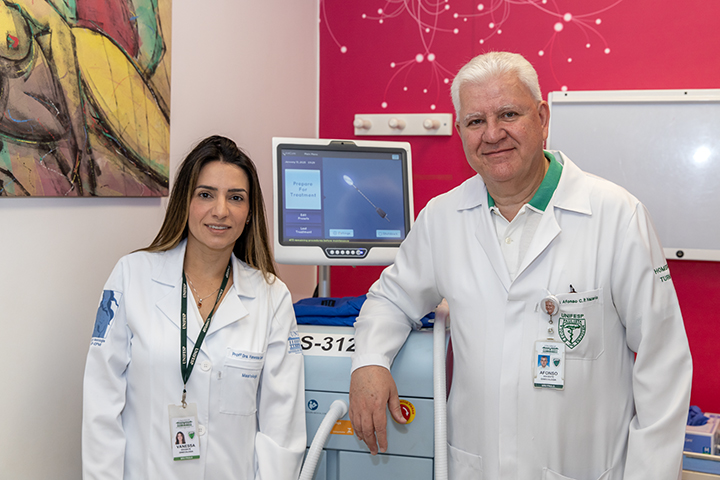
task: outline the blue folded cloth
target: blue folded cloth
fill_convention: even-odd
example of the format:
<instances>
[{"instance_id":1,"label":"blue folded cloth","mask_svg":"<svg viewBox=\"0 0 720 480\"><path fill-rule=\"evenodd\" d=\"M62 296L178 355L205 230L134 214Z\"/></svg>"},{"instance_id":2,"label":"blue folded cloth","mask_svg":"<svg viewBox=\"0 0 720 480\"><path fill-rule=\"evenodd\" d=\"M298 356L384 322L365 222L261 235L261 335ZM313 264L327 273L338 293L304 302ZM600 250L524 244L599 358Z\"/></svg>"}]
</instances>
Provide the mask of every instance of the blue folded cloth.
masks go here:
<instances>
[{"instance_id":1,"label":"blue folded cloth","mask_svg":"<svg viewBox=\"0 0 720 480\"><path fill-rule=\"evenodd\" d=\"M344 326L353 326L363 304L366 299L366 295L362 295L357 297L341 297L337 298L325 297L317 297L302 299L297 302L293 305L298 324ZM424 317L421 321L423 327L428 327L432 325L430 320L434 318L434 311Z\"/></svg>"},{"instance_id":2,"label":"blue folded cloth","mask_svg":"<svg viewBox=\"0 0 720 480\"><path fill-rule=\"evenodd\" d=\"M347 317L352 316L357 317L363 304L366 299L366 295L355 297L343 297L339 298L319 297L308 298L300 300L294 304L294 308L296 317Z\"/></svg>"},{"instance_id":3,"label":"blue folded cloth","mask_svg":"<svg viewBox=\"0 0 720 480\"><path fill-rule=\"evenodd\" d=\"M708 422L709 418L705 416L699 407L695 406L690 406L688 416L687 425L694 426L700 426L704 425Z\"/></svg>"},{"instance_id":4,"label":"blue folded cloth","mask_svg":"<svg viewBox=\"0 0 720 480\"><path fill-rule=\"evenodd\" d=\"M337 317L325 316L297 316L297 324L308 325L345 326L352 327L357 319L357 316L341 316Z\"/></svg>"}]
</instances>

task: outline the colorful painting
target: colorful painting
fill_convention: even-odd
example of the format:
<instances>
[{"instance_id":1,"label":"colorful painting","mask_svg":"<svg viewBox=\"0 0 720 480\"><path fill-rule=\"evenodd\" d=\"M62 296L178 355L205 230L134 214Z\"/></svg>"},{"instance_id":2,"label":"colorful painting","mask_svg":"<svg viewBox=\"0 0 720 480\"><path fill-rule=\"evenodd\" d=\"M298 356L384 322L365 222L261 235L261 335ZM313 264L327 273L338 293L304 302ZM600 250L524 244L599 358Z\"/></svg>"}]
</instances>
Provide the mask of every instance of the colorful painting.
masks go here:
<instances>
[{"instance_id":1,"label":"colorful painting","mask_svg":"<svg viewBox=\"0 0 720 480\"><path fill-rule=\"evenodd\" d=\"M168 191L169 149L171 0L0 0L0 49L0 196L166 196Z\"/></svg>"}]
</instances>

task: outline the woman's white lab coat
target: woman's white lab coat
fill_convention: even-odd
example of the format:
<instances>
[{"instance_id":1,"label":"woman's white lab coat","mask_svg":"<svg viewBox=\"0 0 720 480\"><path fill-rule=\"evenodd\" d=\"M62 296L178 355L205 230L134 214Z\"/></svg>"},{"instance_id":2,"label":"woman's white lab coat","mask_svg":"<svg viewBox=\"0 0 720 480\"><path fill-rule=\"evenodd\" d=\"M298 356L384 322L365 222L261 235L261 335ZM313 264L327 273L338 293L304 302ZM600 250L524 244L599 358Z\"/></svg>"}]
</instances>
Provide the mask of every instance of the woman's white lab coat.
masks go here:
<instances>
[{"instance_id":1,"label":"woman's white lab coat","mask_svg":"<svg viewBox=\"0 0 720 480\"><path fill-rule=\"evenodd\" d=\"M163 253L137 252L120 259L106 284L86 364L82 431L83 475L85 479L238 479L297 480L305 445L303 361L290 294L280 279L269 285L261 273L233 257L233 284L213 318L187 386L187 403L197 403L201 459L173 462L168 406L180 404L183 387L180 368L180 322L182 273L185 245L185 240L177 248ZM192 351L201 327L198 310L189 294L188 309L188 350ZM239 360L240 353L251 353L255 360Z\"/></svg>"},{"instance_id":2,"label":"woman's white lab coat","mask_svg":"<svg viewBox=\"0 0 720 480\"><path fill-rule=\"evenodd\" d=\"M389 365L409 330L408 318L419 319L445 296L450 306L454 369L448 407L450 479L546 480L676 480L679 474L692 375L691 357L680 311L663 252L644 206L624 190L608 182L584 173L560 152L552 152L564 165L562 176L514 280L510 279L487 202L487 191L479 175L450 192L431 201L421 213L395 262L372 288L356 325L356 349L353 368L369 364ZM548 337L549 317L537 306L547 294L555 294L562 304L561 312L580 315L585 321L584 337L575 348L567 348L564 390L534 389L535 342ZM561 326L555 316L555 340Z\"/></svg>"}]
</instances>

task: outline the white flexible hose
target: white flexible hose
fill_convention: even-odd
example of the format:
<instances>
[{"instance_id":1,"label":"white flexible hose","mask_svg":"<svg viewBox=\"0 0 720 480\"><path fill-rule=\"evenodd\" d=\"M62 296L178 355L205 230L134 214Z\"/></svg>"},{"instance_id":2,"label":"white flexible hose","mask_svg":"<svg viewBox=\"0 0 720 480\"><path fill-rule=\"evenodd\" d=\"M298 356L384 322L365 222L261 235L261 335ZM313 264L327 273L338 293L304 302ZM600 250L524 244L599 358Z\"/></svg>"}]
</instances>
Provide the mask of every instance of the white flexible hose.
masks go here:
<instances>
[{"instance_id":1,"label":"white flexible hose","mask_svg":"<svg viewBox=\"0 0 720 480\"><path fill-rule=\"evenodd\" d=\"M329 410L320 425L317 431L307 454L299 479L302 480L312 480L320 457L332 429L336 422L344 416L348 411L348 406L343 400L335 400L331 405Z\"/></svg>"},{"instance_id":2,"label":"white flexible hose","mask_svg":"<svg viewBox=\"0 0 720 480\"><path fill-rule=\"evenodd\" d=\"M434 456L435 480L448 480L447 440L446 369L445 357L446 353L445 345L446 337L446 321L449 316L449 306L445 300L436 308L433 332L433 377L434 399Z\"/></svg>"}]
</instances>

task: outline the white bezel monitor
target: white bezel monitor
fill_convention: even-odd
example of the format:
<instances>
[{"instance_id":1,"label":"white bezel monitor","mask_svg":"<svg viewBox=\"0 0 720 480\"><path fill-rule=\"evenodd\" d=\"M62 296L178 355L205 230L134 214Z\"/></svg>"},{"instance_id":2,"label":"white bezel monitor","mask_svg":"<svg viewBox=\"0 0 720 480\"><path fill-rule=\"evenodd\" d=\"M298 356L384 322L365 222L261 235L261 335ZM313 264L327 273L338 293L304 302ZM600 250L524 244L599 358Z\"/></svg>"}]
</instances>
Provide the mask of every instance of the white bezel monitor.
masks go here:
<instances>
[{"instance_id":1,"label":"white bezel monitor","mask_svg":"<svg viewBox=\"0 0 720 480\"><path fill-rule=\"evenodd\" d=\"M399 142L316 139L304 138L273 138L274 242L274 256L277 263L312 265L388 265L393 263L399 246L408 234L414 220L411 150L409 142Z\"/></svg>"}]
</instances>

